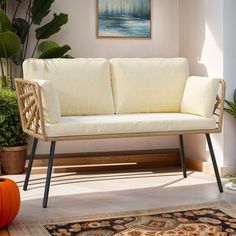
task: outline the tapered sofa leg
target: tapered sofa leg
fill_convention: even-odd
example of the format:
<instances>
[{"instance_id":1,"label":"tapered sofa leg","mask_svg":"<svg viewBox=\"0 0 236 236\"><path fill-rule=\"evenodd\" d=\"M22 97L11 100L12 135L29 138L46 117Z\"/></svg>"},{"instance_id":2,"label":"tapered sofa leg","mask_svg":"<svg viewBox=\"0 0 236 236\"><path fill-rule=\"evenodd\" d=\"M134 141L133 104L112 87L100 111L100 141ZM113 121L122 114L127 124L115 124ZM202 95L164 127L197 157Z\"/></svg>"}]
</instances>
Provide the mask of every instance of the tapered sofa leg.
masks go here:
<instances>
[{"instance_id":1,"label":"tapered sofa leg","mask_svg":"<svg viewBox=\"0 0 236 236\"><path fill-rule=\"evenodd\" d=\"M51 179L52 170L54 157L55 149L56 142L52 140L50 150L50 154L48 162L48 166L46 182L44 194L43 203L43 208L47 208L48 198L50 185Z\"/></svg>"},{"instance_id":2,"label":"tapered sofa leg","mask_svg":"<svg viewBox=\"0 0 236 236\"><path fill-rule=\"evenodd\" d=\"M27 189L30 176L31 172L34 159L37 146L38 142L38 139L34 138L33 142L32 151L31 149L31 154L27 170L25 178L24 187L23 185L23 190L26 191Z\"/></svg>"},{"instance_id":3,"label":"tapered sofa leg","mask_svg":"<svg viewBox=\"0 0 236 236\"><path fill-rule=\"evenodd\" d=\"M184 179L185 178L187 178L186 163L185 153L184 148L184 144L183 135L179 135L180 149L180 157L182 169Z\"/></svg>"},{"instance_id":4,"label":"tapered sofa leg","mask_svg":"<svg viewBox=\"0 0 236 236\"><path fill-rule=\"evenodd\" d=\"M220 192L223 192L223 189L221 179L219 173L217 164L213 148L210 136L209 132L208 134L207 132L206 137L208 144L211 157L214 169L217 182L218 186Z\"/></svg>"}]
</instances>

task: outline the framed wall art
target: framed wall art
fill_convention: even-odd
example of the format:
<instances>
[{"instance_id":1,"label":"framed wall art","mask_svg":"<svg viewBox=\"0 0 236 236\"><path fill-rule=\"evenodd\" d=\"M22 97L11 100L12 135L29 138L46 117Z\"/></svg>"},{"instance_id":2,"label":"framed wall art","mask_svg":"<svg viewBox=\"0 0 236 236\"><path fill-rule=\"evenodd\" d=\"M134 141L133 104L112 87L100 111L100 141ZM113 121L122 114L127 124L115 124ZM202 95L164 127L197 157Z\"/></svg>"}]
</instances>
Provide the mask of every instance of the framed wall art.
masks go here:
<instances>
[{"instance_id":1,"label":"framed wall art","mask_svg":"<svg viewBox=\"0 0 236 236\"><path fill-rule=\"evenodd\" d=\"M151 0L97 0L97 37L116 37L121 38L119 37L134 38L151 38Z\"/></svg>"}]
</instances>

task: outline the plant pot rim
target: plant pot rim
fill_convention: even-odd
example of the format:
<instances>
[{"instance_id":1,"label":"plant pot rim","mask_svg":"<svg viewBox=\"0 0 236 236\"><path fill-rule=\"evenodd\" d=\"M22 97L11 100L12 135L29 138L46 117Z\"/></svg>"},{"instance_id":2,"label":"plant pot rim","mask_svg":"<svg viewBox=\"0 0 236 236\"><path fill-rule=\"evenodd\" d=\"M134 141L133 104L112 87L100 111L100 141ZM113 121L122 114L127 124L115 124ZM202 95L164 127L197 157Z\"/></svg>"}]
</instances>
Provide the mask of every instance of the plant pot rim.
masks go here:
<instances>
[{"instance_id":1,"label":"plant pot rim","mask_svg":"<svg viewBox=\"0 0 236 236\"><path fill-rule=\"evenodd\" d=\"M0 149L2 151L6 152L11 151L12 152L26 150L27 149L27 145L22 145L22 146L8 147L4 147Z\"/></svg>"}]
</instances>

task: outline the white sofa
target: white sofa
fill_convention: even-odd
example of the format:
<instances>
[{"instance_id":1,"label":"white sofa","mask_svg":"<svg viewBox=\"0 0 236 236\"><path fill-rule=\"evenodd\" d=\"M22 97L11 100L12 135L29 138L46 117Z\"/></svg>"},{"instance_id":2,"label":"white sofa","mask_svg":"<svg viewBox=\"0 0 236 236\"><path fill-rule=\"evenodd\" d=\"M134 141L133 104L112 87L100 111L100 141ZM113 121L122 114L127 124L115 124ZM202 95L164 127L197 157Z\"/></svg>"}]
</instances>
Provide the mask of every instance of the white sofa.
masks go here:
<instances>
[{"instance_id":1,"label":"white sofa","mask_svg":"<svg viewBox=\"0 0 236 236\"><path fill-rule=\"evenodd\" d=\"M27 59L23 64L24 80L16 78L16 85L23 129L27 133L35 138L30 161L23 190L27 188L38 139L45 141L51 141L51 147L43 207L47 207L48 195L56 141L89 139L100 138L166 135L174 134L179 135L181 151L181 160L184 177L186 177L186 172L183 142L183 135L201 133L206 134L216 174L219 190L223 191L211 142L209 133L221 132L224 99L225 85L223 80L204 77L189 76L189 68L187 58L155 58L145 59L132 58L128 59L49 59L45 60L39 59ZM217 95L219 91L219 83L221 85L220 95Z\"/></svg>"}]
</instances>

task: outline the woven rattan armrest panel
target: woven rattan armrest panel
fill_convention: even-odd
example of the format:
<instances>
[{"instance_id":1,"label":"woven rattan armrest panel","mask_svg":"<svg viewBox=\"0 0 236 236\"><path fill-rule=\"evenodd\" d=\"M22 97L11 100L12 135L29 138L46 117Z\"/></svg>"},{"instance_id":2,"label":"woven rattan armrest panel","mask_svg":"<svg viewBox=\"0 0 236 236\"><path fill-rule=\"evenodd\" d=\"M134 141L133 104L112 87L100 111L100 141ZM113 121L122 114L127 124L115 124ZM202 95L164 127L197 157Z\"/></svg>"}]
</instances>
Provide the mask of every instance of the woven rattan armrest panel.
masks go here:
<instances>
[{"instance_id":1,"label":"woven rattan armrest panel","mask_svg":"<svg viewBox=\"0 0 236 236\"><path fill-rule=\"evenodd\" d=\"M218 132L219 134L222 130L223 118L224 107L225 95L226 89L226 85L224 80L220 80L220 89L219 94L216 99L216 102L214 110L214 115L217 119L217 126Z\"/></svg>"},{"instance_id":2,"label":"woven rattan armrest panel","mask_svg":"<svg viewBox=\"0 0 236 236\"><path fill-rule=\"evenodd\" d=\"M15 82L19 108L21 120L23 131L32 136L36 138L41 140L46 141L46 136L44 119L42 103L40 87L38 83L34 81L21 79L15 79Z\"/></svg>"}]
</instances>

